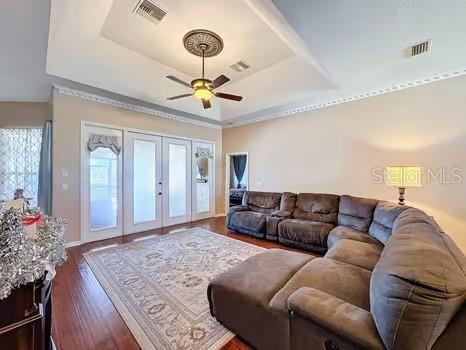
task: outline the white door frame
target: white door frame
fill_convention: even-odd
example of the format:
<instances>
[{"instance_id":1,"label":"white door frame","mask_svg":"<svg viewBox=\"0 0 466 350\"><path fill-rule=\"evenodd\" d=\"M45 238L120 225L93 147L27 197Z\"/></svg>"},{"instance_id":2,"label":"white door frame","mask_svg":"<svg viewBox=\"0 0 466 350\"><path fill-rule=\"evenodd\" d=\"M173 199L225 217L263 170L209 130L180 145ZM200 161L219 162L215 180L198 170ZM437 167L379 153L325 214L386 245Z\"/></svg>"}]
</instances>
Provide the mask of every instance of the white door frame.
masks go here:
<instances>
[{"instance_id":1,"label":"white door frame","mask_svg":"<svg viewBox=\"0 0 466 350\"><path fill-rule=\"evenodd\" d=\"M81 240L86 242L111 238L123 235L122 201L123 195L122 169L123 159L122 150L118 156L117 185L117 200L118 204L117 211L117 225L112 228L106 228L91 231L90 226L90 168L89 166L90 152L87 148L88 139L91 134L100 134L119 137L120 144L123 145L123 131L119 129L109 128L92 125L82 125L81 132L81 193Z\"/></svg>"},{"instance_id":2,"label":"white door frame","mask_svg":"<svg viewBox=\"0 0 466 350\"><path fill-rule=\"evenodd\" d=\"M249 153L247 152L232 152L230 153L226 153L225 156L225 170L226 168L225 177L225 216L228 212L229 208L229 201L230 179L230 170L231 156L236 155L246 155L247 157L246 169L247 171L247 183L246 190L249 190L250 173L249 172L249 160L250 162Z\"/></svg>"},{"instance_id":3,"label":"white door frame","mask_svg":"<svg viewBox=\"0 0 466 350\"><path fill-rule=\"evenodd\" d=\"M123 199L124 207L124 234L128 234L152 230L162 227L162 190L161 186L162 178L162 137L154 135L131 132L125 132L125 136L124 149L126 153L124 157L124 195ZM153 142L155 145L155 159L152 160L155 162L155 178L153 179L155 186L155 220L153 220L137 223L134 222L134 140Z\"/></svg>"}]
</instances>

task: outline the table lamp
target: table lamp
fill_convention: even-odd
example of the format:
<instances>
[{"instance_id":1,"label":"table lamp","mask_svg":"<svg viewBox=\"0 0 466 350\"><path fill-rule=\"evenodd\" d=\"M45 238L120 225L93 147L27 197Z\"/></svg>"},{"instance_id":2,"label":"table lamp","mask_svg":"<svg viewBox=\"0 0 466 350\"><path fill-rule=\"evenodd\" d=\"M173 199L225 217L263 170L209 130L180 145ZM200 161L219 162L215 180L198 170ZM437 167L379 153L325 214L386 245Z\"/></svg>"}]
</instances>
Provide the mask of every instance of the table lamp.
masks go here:
<instances>
[{"instance_id":1,"label":"table lamp","mask_svg":"<svg viewBox=\"0 0 466 350\"><path fill-rule=\"evenodd\" d=\"M408 187L421 187L421 179L422 171L421 167L413 166L394 166L392 167L386 167L385 180L386 184L393 187L397 187L399 191L399 205L404 205L404 199L405 189Z\"/></svg>"}]
</instances>

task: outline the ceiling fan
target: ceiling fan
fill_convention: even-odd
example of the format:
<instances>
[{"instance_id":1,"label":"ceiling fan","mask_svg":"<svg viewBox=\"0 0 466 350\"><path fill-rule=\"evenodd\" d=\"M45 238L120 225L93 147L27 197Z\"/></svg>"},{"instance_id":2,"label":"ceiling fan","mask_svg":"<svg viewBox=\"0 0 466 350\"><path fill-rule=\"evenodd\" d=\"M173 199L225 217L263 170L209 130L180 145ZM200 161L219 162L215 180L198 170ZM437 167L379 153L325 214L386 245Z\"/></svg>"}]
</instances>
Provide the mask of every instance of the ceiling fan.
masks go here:
<instances>
[{"instance_id":1,"label":"ceiling fan","mask_svg":"<svg viewBox=\"0 0 466 350\"><path fill-rule=\"evenodd\" d=\"M211 108L210 100L213 96L224 99L235 101L241 101L244 97L215 91L214 90L231 80L224 75L221 75L212 81L205 78L205 57L211 57L217 55L223 50L223 40L216 34L206 30L195 30L186 34L183 40L185 48L192 54L202 57L202 78L194 79L190 84L174 76L170 75L166 76L166 78L192 89L194 92L166 98L169 100L174 100L194 95L197 98L202 101L204 109Z\"/></svg>"}]
</instances>

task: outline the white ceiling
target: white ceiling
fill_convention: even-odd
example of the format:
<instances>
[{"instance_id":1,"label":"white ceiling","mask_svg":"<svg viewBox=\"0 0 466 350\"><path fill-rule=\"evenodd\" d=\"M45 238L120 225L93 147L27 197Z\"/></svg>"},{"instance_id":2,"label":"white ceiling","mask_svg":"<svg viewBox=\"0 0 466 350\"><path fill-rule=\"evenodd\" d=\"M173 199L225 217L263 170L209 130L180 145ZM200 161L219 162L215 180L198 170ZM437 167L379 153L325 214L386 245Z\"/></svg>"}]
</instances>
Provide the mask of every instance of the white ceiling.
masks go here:
<instances>
[{"instance_id":1,"label":"white ceiling","mask_svg":"<svg viewBox=\"0 0 466 350\"><path fill-rule=\"evenodd\" d=\"M158 4L169 13L158 26L134 14L133 9L138 0L82 0L78 2L70 0L52 0L47 68L48 73L102 89L217 120L223 120L267 108L305 96L303 90L311 91L332 87L331 83L308 61L298 58L288 44L244 1L219 0L201 2L156 0ZM197 28L204 28L214 31L223 37L226 46L219 56L206 60L207 76L212 79L222 73L230 77L232 81L218 90L223 92L243 95L245 99L241 103L214 99L212 110L204 110L199 101L191 97L169 102L166 97L190 92L186 88L165 78L166 74L174 75L188 82L200 75L200 59L186 52L181 41L186 32ZM252 69L239 74L228 67L239 60L247 62Z\"/></svg>"},{"instance_id":2,"label":"white ceiling","mask_svg":"<svg viewBox=\"0 0 466 350\"><path fill-rule=\"evenodd\" d=\"M191 54L184 49L182 39L188 31L199 28L211 29L221 36L225 44L222 53L215 57L206 59L206 74L212 80L221 74L227 74L237 81L292 56L293 52L273 31L268 25L258 19L256 15L244 1L218 0L212 5L201 7L198 1L182 1L156 0L156 3L169 13L159 24L155 24L134 13L135 1L131 0L114 0L104 22L100 35L140 54L172 68L191 77L199 77L201 73L201 58ZM251 68L243 73L234 72L229 66L241 60L246 61Z\"/></svg>"},{"instance_id":3,"label":"white ceiling","mask_svg":"<svg viewBox=\"0 0 466 350\"><path fill-rule=\"evenodd\" d=\"M49 19L49 0L3 0L0 4L0 43L3 51L0 57L0 100L44 101L48 99L52 82L63 78L125 96L217 121L233 123L275 114L287 114L289 110L299 111L314 106L325 106L333 103L390 91L395 87L413 86L419 83L466 73L466 48L465 1L411 0L378 1L326 0L154 0L169 13L160 24L155 25L132 13L137 0L52 0ZM200 59L187 53L182 44L182 37L188 31L196 28L205 28L220 34L225 42L225 49L220 55L206 61L206 76L213 78L222 73L233 80L218 90L228 93L244 95L244 100L239 103L215 99L212 110L204 111L197 100L190 98L167 102L166 97L187 92L186 88L164 78L170 73L188 82L199 76ZM406 50L410 45L426 39L432 39L432 50L417 57L407 57ZM240 74L228 67L240 59L251 65L251 69Z\"/></svg>"}]
</instances>

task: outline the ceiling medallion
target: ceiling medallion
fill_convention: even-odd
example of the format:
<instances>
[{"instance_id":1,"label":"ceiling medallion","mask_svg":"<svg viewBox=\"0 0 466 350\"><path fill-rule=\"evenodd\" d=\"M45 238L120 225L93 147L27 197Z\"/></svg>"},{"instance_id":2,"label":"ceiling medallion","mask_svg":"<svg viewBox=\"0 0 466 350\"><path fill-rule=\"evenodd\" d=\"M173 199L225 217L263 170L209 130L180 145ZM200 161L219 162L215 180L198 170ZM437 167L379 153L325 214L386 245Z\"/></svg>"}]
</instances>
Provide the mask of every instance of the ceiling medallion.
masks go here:
<instances>
[{"instance_id":1,"label":"ceiling medallion","mask_svg":"<svg viewBox=\"0 0 466 350\"><path fill-rule=\"evenodd\" d=\"M189 32L184 36L183 41L184 46L188 52L194 55L202 57L204 54L204 57L212 57L218 55L222 51L224 46L223 41L221 37L215 33L211 31L203 29L197 29Z\"/></svg>"}]
</instances>

